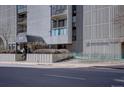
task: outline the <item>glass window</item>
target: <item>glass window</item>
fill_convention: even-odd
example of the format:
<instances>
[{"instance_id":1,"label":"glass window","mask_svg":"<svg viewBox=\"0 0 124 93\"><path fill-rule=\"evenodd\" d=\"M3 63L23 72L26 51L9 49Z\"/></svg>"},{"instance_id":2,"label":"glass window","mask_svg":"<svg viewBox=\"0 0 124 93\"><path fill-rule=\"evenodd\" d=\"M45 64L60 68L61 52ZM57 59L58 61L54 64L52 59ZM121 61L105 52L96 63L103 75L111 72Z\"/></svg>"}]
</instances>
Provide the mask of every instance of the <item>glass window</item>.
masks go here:
<instances>
[{"instance_id":1,"label":"glass window","mask_svg":"<svg viewBox=\"0 0 124 93\"><path fill-rule=\"evenodd\" d=\"M63 29L64 31L64 35L66 35L66 30L68 29Z\"/></svg>"},{"instance_id":2,"label":"glass window","mask_svg":"<svg viewBox=\"0 0 124 93\"><path fill-rule=\"evenodd\" d=\"M18 13L23 12L27 10L27 6L25 5L17 5L17 9Z\"/></svg>"},{"instance_id":3,"label":"glass window","mask_svg":"<svg viewBox=\"0 0 124 93\"><path fill-rule=\"evenodd\" d=\"M73 16L76 16L76 5L73 5L72 8L72 12Z\"/></svg>"},{"instance_id":4,"label":"glass window","mask_svg":"<svg viewBox=\"0 0 124 93\"><path fill-rule=\"evenodd\" d=\"M52 20L52 27L55 28L57 27L57 21L56 20Z\"/></svg>"},{"instance_id":5,"label":"glass window","mask_svg":"<svg viewBox=\"0 0 124 93\"><path fill-rule=\"evenodd\" d=\"M76 22L76 16L73 16L72 18L72 22Z\"/></svg>"},{"instance_id":6,"label":"glass window","mask_svg":"<svg viewBox=\"0 0 124 93\"><path fill-rule=\"evenodd\" d=\"M51 36L54 36L54 30L51 31Z\"/></svg>"},{"instance_id":7,"label":"glass window","mask_svg":"<svg viewBox=\"0 0 124 93\"><path fill-rule=\"evenodd\" d=\"M64 27L64 20L59 20L59 24L58 22L59 27Z\"/></svg>"},{"instance_id":8,"label":"glass window","mask_svg":"<svg viewBox=\"0 0 124 93\"><path fill-rule=\"evenodd\" d=\"M17 9L21 9L26 8L26 5L17 5Z\"/></svg>"},{"instance_id":9,"label":"glass window","mask_svg":"<svg viewBox=\"0 0 124 93\"><path fill-rule=\"evenodd\" d=\"M63 35L63 29L60 29L60 34Z\"/></svg>"},{"instance_id":10,"label":"glass window","mask_svg":"<svg viewBox=\"0 0 124 93\"><path fill-rule=\"evenodd\" d=\"M60 33L59 29L56 29L56 36L60 35Z\"/></svg>"},{"instance_id":11,"label":"glass window","mask_svg":"<svg viewBox=\"0 0 124 93\"><path fill-rule=\"evenodd\" d=\"M63 19L62 19L58 21L58 27L65 27L67 24L67 20Z\"/></svg>"},{"instance_id":12,"label":"glass window","mask_svg":"<svg viewBox=\"0 0 124 93\"><path fill-rule=\"evenodd\" d=\"M58 29L54 29L51 31L50 32L50 36L57 36L62 35L66 35L66 30L68 29L62 28Z\"/></svg>"},{"instance_id":13,"label":"glass window","mask_svg":"<svg viewBox=\"0 0 124 93\"><path fill-rule=\"evenodd\" d=\"M56 35L56 30L53 30L54 34L55 37Z\"/></svg>"},{"instance_id":14,"label":"glass window","mask_svg":"<svg viewBox=\"0 0 124 93\"><path fill-rule=\"evenodd\" d=\"M58 30L58 35L61 35L61 29Z\"/></svg>"},{"instance_id":15,"label":"glass window","mask_svg":"<svg viewBox=\"0 0 124 93\"><path fill-rule=\"evenodd\" d=\"M50 31L50 36L52 36L52 31Z\"/></svg>"},{"instance_id":16,"label":"glass window","mask_svg":"<svg viewBox=\"0 0 124 93\"><path fill-rule=\"evenodd\" d=\"M72 9L75 10L76 10L76 5L72 5Z\"/></svg>"},{"instance_id":17,"label":"glass window","mask_svg":"<svg viewBox=\"0 0 124 93\"><path fill-rule=\"evenodd\" d=\"M76 30L73 30L72 35L72 40L75 41L76 41Z\"/></svg>"},{"instance_id":18,"label":"glass window","mask_svg":"<svg viewBox=\"0 0 124 93\"><path fill-rule=\"evenodd\" d=\"M66 29L62 29L61 33L63 34L61 35L66 35Z\"/></svg>"},{"instance_id":19,"label":"glass window","mask_svg":"<svg viewBox=\"0 0 124 93\"><path fill-rule=\"evenodd\" d=\"M60 32L56 29L55 31L54 29L54 36L58 36L58 32Z\"/></svg>"}]
</instances>

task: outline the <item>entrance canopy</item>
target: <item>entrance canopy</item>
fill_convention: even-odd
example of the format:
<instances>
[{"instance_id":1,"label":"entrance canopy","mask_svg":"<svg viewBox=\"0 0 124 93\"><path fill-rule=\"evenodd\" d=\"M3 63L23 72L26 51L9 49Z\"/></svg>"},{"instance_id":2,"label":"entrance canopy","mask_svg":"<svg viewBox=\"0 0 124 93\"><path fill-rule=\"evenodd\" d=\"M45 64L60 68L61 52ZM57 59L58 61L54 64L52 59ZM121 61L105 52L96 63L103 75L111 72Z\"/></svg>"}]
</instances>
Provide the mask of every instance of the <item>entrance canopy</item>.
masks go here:
<instances>
[{"instance_id":1,"label":"entrance canopy","mask_svg":"<svg viewBox=\"0 0 124 93\"><path fill-rule=\"evenodd\" d=\"M6 48L6 44L7 44L5 39L1 34L0 36L0 49L5 49Z\"/></svg>"},{"instance_id":2,"label":"entrance canopy","mask_svg":"<svg viewBox=\"0 0 124 93\"><path fill-rule=\"evenodd\" d=\"M25 43L29 42L30 43L35 42L39 42L43 44L45 44L45 42L43 38L39 36L27 35L25 33L21 33L17 35L17 37L16 42L19 43Z\"/></svg>"},{"instance_id":3,"label":"entrance canopy","mask_svg":"<svg viewBox=\"0 0 124 93\"><path fill-rule=\"evenodd\" d=\"M43 42L41 43L45 44L45 42L43 38L38 36L35 36L27 35L27 41L30 42Z\"/></svg>"},{"instance_id":4,"label":"entrance canopy","mask_svg":"<svg viewBox=\"0 0 124 93\"><path fill-rule=\"evenodd\" d=\"M4 44L2 39L0 37L0 49L3 49L4 48Z\"/></svg>"}]
</instances>

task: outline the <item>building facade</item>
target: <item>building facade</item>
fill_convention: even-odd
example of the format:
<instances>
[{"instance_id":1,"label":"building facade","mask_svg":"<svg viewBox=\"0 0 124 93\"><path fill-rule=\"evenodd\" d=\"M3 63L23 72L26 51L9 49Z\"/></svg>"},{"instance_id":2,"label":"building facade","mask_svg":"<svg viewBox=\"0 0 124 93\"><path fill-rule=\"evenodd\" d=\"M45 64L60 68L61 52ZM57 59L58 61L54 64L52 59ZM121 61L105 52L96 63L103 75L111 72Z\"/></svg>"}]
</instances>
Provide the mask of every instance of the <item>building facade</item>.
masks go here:
<instances>
[{"instance_id":1,"label":"building facade","mask_svg":"<svg viewBox=\"0 0 124 93\"><path fill-rule=\"evenodd\" d=\"M124 48L123 44L124 40L124 29L123 25L124 11L124 6L108 5L104 6L100 5L98 6L83 6L83 25L83 46L84 50L83 53L88 55L90 57L94 57L92 56L99 57L97 56L112 58L122 58L124 54Z\"/></svg>"},{"instance_id":2,"label":"building facade","mask_svg":"<svg viewBox=\"0 0 124 93\"><path fill-rule=\"evenodd\" d=\"M81 43L82 37L82 31L83 29L81 25L83 24L83 21L81 21L83 12L83 6L69 5L70 6L62 5L56 5L52 6L48 5L40 5L35 6L29 5L30 6L22 5L16 5L18 6L12 5L13 6L6 5L8 6L0 6L0 13L1 11L0 20L1 18L0 24L1 28L0 41L0 45L1 49L5 48L6 49L14 48L15 50L16 46L14 45L17 45L17 49L21 49L23 46L29 42L32 42L32 39L29 38L35 38L38 40L33 40L33 42L40 42L41 37L42 39L41 43L42 42L44 42L48 47L49 48L63 49L68 49L71 51L78 52L82 51L83 48ZM76 45L80 45L80 48ZM78 36L76 35L80 35L80 37Z\"/></svg>"},{"instance_id":3,"label":"building facade","mask_svg":"<svg viewBox=\"0 0 124 93\"><path fill-rule=\"evenodd\" d=\"M49 48L54 49L52 48L59 49L67 49L72 52L78 53L82 53L88 55L89 58L95 56L103 57L116 58L123 58L124 56L124 25L124 6L118 5L120 6L114 5L83 5L85 6L79 5L39 5L35 6L29 5L20 5L16 6L12 5L2 6L1 4L0 9L0 49L15 49L16 45L20 47L16 48L19 49L25 45L30 42L35 42L39 43L44 44Z\"/></svg>"},{"instance_id":4,"label":"building facade","mask_svg":"<svg viewBox=\"0 0 124 93\"><path fill-rule=\"evenodd\" d=\"M53 6L47 5L40 5L34 6L31 5L27 6L17 6L17 13L18 11L20 12L16 14L20 17L17 17L17 29L20 29L21 27L21 31L19 31L17 35L18 43L22 45L26 42L30 42L27 38L32 36L33 38L38 37L42 38L41 42L45 42L43 43L46 44L47 48L62 49L67 49L73 52L79 52L83 50L82 43L83 45L82 38L82 32L83 28L82 27L83 21L80 20L84 18L82 17L83 11L83 6L78 6L74 5L70 6L62 5L51 5ZM76 46L79 45L80 45L80 47ZM38 41L36 40L35 40L36 42ZM40 42L41 41L37 42L40 43ZM20 18L23 17L25 18ZM25 9L22 9L23 8ZM80 36L77 36L78 35ZM29 37L26 37L27 36Z\"/></svg>"},{"instance_id":5,"label":"building facade","mask_svg":"<svg viewBox=\"0 0 124 93\"><path fill-rule=\"evenodd\" d=\"M82 40L83 30L82 24L83 26L83 16L82 18L83 14L83 6L69 5L71 6L67 5L69 6L63 5L54 5L52 6L51 7L51 25L50 36L50 40L51 40L49 44L52 46L53 46L59 49L61 48L65 48L73 52L79 52L83 51L83 44Z\"/></svg>"}]
</instances>

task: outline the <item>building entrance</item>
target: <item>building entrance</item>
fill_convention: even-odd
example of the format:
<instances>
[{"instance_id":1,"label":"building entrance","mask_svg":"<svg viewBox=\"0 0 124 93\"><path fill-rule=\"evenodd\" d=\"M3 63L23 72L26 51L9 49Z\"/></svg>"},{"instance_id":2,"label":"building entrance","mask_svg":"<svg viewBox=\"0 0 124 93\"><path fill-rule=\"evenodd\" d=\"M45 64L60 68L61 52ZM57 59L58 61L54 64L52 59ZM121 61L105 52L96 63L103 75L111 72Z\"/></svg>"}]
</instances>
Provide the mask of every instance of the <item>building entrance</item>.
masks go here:
<instances>
[{"instance_id":1,"label":"building entrance","mask_svg":"<svg viewBox=\"0 0 124 93\"><path fill-rule=\"evenodd\" d=\"M4 48L4 43L2 39L0 37L0 50Z\"/></svg>"},{"instance_id":2,"label":"building entrance","mask_svg":"<svg viewBox=\"0 0 124 93\"><path fill-rule=\"evenodd\" d=\"M27 55L27 44L17 44L16 53L16 61L26 61Z\"/></svg>"},{"instance_id":3,"label":"building entrance","mask_svg":"<svg viewBox=\"0 0 124 93\"><path fill-rule=\"evenodd\" d=\"M124 41L121 45L121 51L122 59L124 59Z\"/></svg>"}]
</instances>

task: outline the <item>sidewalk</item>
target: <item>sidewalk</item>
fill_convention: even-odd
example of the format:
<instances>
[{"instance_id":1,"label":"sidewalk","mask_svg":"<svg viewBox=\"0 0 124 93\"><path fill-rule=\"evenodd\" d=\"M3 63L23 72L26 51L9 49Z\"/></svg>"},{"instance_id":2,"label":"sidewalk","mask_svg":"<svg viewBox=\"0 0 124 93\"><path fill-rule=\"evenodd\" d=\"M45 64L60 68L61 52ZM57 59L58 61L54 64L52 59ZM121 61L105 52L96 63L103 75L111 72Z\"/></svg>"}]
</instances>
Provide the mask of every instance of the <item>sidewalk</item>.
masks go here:
<instances>
[{"instance_id":1,"label":"sidewalk","mask_svg":"<svg viewBox=\"0 0 124 93\"><path fill-rule=\"evenodd\" d=\"M124 62L120 61L122 62L118 61L110 61L104 62L106 61L102 62L91 62L79 60L74 59L76 60L63 61L63 62L52 63L46 64L47 63L44 64L40 63L40 64L37 62L29 62L31 63L23 61L20 61L16 62L18 61L14 62L0 62L0 67L24 67L39 68L75 68L90 67L112 67L110 68L114 67L118 67L119 69L119 67L124 68Z\"/></svg>"}]
</instances>

